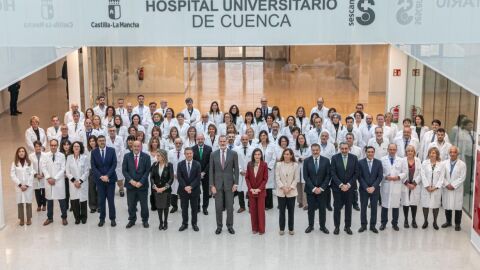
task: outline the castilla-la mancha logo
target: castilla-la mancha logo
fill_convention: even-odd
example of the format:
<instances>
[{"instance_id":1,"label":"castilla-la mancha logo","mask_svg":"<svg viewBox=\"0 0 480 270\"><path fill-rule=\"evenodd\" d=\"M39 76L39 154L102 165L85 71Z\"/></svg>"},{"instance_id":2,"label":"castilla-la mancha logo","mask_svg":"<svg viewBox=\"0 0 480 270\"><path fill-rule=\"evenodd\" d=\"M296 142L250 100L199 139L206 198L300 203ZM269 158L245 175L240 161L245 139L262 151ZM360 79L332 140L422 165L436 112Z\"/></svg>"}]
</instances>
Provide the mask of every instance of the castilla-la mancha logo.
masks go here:
<instances>
[{"instance_id":1,"label":"castilla-la mancha logo","mask_svg":"<svg viewBox=\"0 0 480 270\"><path fill-rule=\"evenodd\" d=\"M121 18L121 11L120 0L108 0L109 4L108 5L108 12L109 18L113 20L117 20Z\"/></svg>"}]
</instances>

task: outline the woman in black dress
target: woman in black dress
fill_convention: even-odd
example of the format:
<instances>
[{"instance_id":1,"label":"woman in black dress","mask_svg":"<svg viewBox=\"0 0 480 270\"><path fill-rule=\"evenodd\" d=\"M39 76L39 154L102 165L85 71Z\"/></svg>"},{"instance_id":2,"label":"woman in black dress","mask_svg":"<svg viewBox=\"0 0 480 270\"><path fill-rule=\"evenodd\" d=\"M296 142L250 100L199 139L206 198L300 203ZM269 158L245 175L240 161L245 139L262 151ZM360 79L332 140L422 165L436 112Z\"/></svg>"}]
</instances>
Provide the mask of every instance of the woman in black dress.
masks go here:
<instances>
[{"instance_id":1,"label":"woman in black dress","mask_svg":"<svg viewBox=\"0 0 480 270\"><path fill-rule=\"evenodd\" d=\"M152 165L150 173L150 180L152 188L152 192L154 192L156 207L158 212L160 223L159 230L167 230L168 226L167 222L168 220L168 212L170 205L171 185L173 181L174 177L173 165L168 162L168 156L166 150L159 150L156 156L157 161Z\"/></svg>"}]
</instances>

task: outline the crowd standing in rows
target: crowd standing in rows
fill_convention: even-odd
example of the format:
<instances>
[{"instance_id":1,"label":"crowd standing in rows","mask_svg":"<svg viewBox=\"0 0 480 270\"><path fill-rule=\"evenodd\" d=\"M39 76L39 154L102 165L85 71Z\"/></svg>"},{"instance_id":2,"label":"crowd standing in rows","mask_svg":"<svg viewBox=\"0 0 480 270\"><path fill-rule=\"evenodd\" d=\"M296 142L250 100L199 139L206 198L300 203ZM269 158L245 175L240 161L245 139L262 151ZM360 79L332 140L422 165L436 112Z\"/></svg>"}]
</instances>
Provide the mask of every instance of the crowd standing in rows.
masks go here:
<instances>
[{"instance_id":1,"label":"crowd standing in rows","mask_svg":"<svg viewBox=\"0 0 480 270\"><path fill-rule=\"evenodd\" d=\"M179 198L182 215L182 224L179 230L184 231L191 224L193 230L198 232L197 213L208 215L210 197L214 197L217 227L214 233L221 234L223 226L223 211L227 216L225 224L229 233L236 233L233 227L235 196L238 201L237 214L249 209L253 233L265 234L265 211L274 208L274 195L278 200L280 234L294 234L294 204L308 212L308 226L305 233L313 232L315 215L318 209L320 230L327 234L326 211L333 211L334 223L334 234L339 234L341 225L341 212L344 211L344 231L351 235L352 209L360 211L361 225L359 233L368 229L377 234L377 204L381 206L380 231L386 228L391 211L391 227L397 231L400 205L405 217L404 228L417 228L416 217L417 207L422 207L424 218L423 229L428 228L428 216L431 208L433 215L433 228L439 230L437 219L441 205L445 210L446 222L442 227L452 227L452 212L455 211L454 229L460 230L463 200L463 185L467 171L465 163L461 158L463 145L453 146L439 120L433 120L430 128L425 125L423 117L418 115L413 119L404 119L401 126L393 123L393 115L389 113L374 116L364 113L362 104L356 104L355 112L344 118L333 108L325 108L323 98L319 98L315 107L308 114L304 107L299 106L294 115L282 117L279 106L269 107L267 98L262 98L258 107L242 114L238 106L232 104L226 112L221 112L218 102L212 102L208 112L200 112L190 97L185 100L186 108L177 113L162 99L158 108L156 102L144 103L144 95L138 95L136 107L121 98L117 100L117 107L107 106L104 96L97 97L97 106L82 112L76 103L64 115L62 124L59 116L51 116L51 125L46 131L40 127L40 118L33 116L25 133L26 147L18 147L11 168L11 179L15 184L20 225L31 225L33 193L37 203L37 211L47 211L46 226L53 222L54 201L58 201L63 225L67 225L67 210L71 209L76 224L87 223L88 207L91 213L99 212L99 227L104 226L106 218L106 205L111 226L116 226L115 198L116 186L121 197L127 196L128 216L127 228L134 226L137 218L137 204L141 207L140 216L144 227L149 228L149 204L152 211L157 211L160 221L159 230L168 230L168 214L177 212ZM459 142L474 139L471 120L463 119L454 134ZM368 209L371 217L367 221Z\"/></svg>"}]
</instances>

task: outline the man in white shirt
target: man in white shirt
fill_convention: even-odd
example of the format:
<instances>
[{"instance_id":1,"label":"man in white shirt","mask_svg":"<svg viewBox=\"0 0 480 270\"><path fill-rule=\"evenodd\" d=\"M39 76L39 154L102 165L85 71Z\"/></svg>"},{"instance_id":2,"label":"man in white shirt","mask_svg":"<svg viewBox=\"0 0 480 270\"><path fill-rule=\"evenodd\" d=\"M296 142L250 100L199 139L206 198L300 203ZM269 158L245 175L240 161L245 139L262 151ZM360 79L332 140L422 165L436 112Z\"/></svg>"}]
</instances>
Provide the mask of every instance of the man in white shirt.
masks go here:
<instances>
[{"instance_id":1,"label":"man in white shirt","mask_svg":"<svg viewBox=\"0 0 480 270\"><path fill-rule=\"evenodd\" d=\"M398 137L394 140L394 142L397 146L397 156L402 158L406 156L406 150L407 146L412 145L415 149L416 152L418 152L419 146L419 142L416 138L412 137L412 131L410 126L403 128L403 135L404 136Z\"/></svg>"},{"instance_id":2,"label":"man in white shirt","mask_svg":"<svg viewBox=\"0 0 480 270\"><path fill-rule=\"evenodd\" d=\"M349 147L349 153L355 155L357 158L359 160L363 158L363 153L362 149L354 144L355 138L354 134L352 133L347 133L345 137L346 139L345 141ZM352 206L354 210L360 211L360 208L358 202L358 185L354 188L353 193L354 191L354 197L352 202Z\"/></svg>"},{"instance_id":3,"label":"man in white shirt","mask_svg":"<svg viewBox=\"0 0 480 270\"><path fill-rule=\"evenodd\" d=\"M262 112L262 117L265 119L267 115L272 113L272 107L269 107L268 105L268 101L266 97L262 97L260 101L261 105L260 108Z\"/></svg>"},{"instance_id":4,"label":"man in white shirt","mask_svg":"<svg viewBox=\"0 0 480 270\"><path fill-rule=\"evenodd\" d=\"M160 102L160 108L155 111L158 112L162 114L162 116L166 117L164 116L166 115L166 111L168 108L168 104L166 99L161 99Z\"/></svg>"},{"instance_id":5,"label":"man in white shirt","mask_svg":"<svg viewBox=\"0 0 480 270\"><path fill-rule=\"evenodd\" d=\"M352 113L348 116L350 116L354 118L354 113L358 111L362 112L364 115L364 121L368 115L369 116L370 115L365 112L364 111L364 105L361 103L357 103L355 107L355 112Z\"/></svg>"},{"instance_id":6,"label":"man in white shirt","mask_svg":"<svg viewBox=\"0 0 480 270\"><path fill-rule=\"evenodd\" d=\"M363 145L367 145L369 140L375 136L374 133L373 117L370 115L369 115L365 117L364 116L365 124L360 127L360 132L362 137Z\"/></svg>"},{"instance_id":7,"label":"man in white shirt","mask_svg":"<svg viewBox=\"0 0 480 270\"><path fill-rule=\"evenodd\" d=\"M117 136L116 133L116 128L113 126L109 126L108 129L108 136L106 139L106 143L107 147L110 147L115 149L117 160L116 175L117 173L117 184L119 188L119 191L120 197L124 197L125 194L124 189L124 177L122 171L122 165L124 157L124 153L125 147L124 140L121 136Z\"/></svg>"},{"instance_id":8,"label":"man in white shirt","mask_svg":"<svg viewBox=\"0 0 480 270\"><path fill-rule=\"evenodd\" d=\"M169 213L175 213L178 209L178 187L179 185L177 177L177 166L179 162L185 160L185 157L183 149L183 143L181 138L176 138L174 142L175 146L174 147L176 148L169 150L168 155L168 161L173 164L174 174L174 179L173 183L171 187L172 189L171 202L172 208Z\"/></svg>"},{"instance_id":9,"label":"man in white shirt","mask_svg":"<svg viewBox=\"0 0 480 270\"><path fill-rule=\"evenodd\" d=\"M144 96L140 94L140 95L137 96L137 99L138 105L134 107L132 113L134 114L132 115L138 114L140 117L142 125L144 126L147 131L148 129L149 123L152 121L150 115L149 107L148 109L144 104L144 100L145 100Z\"/></svg>"},{"instance_id":10,"label":"man in white shirt","mask_svg":"<svg viewBox=\"0 0 480 270\"><path fill-rule=\"evenodd\" d=\"M47 129L47 137L48 141L51 141L53 139L57 139L58 141L61 135L60 124L60 122L58 116L55 115L51 117L51 120L52 126Z\"/></svg>"},{"instance_id":11,"label":"man in white shirt","mask_svg":"<svg viewBox=\"0 0 480 270\"><path fill-rule=\"evenodd\" d=\"M200 117L200 113L198 109L194 108L193 103L193 99L189 97L187 98L186 98L185 102L187 106L182 112L184 114L186 123L190 125L190 126L194 126L201 120Z\"/></svg>"},{"instance_id":12,"label":"man in white shirt","mask_svg":"<svg viewBox=\"0 0 480 270\"><path fill-rule=\"evenodd\" d=\"M431 148L435 147L439 150L440 154L440 159L443 161L448 159L449 157L449 151L452 145L446 140L446 131L442 128L438 128L435 136L436 140L428 145L425 149L427 151L425 151L423 156L423 160L427 159L428 153L428 152Z\"/></svg>"},{"instance_id":13,"label":"man in white shirt","mask_svg":"<svg viewBox=\"0 0 480 270\"><path fill-rule=\"evenodd\" d=\"M336 154L335 146L330 142L329 143L329 138L330 134L329 133L326 129L321 132L320 139L320 143L319 143L321 150L320 152L321 156L325 157L331 160L332 156ZM332 211L333 210L331 204L331 191L330 184L326 190L325 189L326 195L325 194L326 200L326 206L328 211Z\"/></svg>"},{"instance_id":14,"label":"man in white shirt","mask_svg":"<svg viewBox=\"0 0 480 270\"><path fill-rule=\"evenodd\" d=\"M446 223L441 226L443 229L452 226L452 212L455 211L455 230L460 232L461 228L462 209L463 207L464 190L463 186L465 181L467 168L465 162L464 162L458 158L459 152L458 147L452 146L449 150L449 154L450 158L444 161L445 175L445 187L442 193L442 205L445 210Z\"/></svg>"},{"instance_id":15,"label":"man in white shirt","mask_svg":"<svg viewBox=\"0 0 480 270\"><path fill-rule=\"evenodd\" d=\"M426 157L428 153L429 147L431 143L435 142L437 136L437 132L439 128L440 129L442 124L440 120L436 119L433 119L431 123L431 129L424 134L423 140L421 143L421 154L423 154L419 157L422 158L422 162ZM445 134L444 138L448 143L449 141L448 134Z\"/></svg>"},{"instance_id":16,"label":"man in white shirt","mask_svg":"<svg viewBox=\"0 0 480 270\"><path fill-rule=\"evenodd\" d=\"M87 147L88 142L88 138L93 135L95 135L93 129L92 119L85 119L83 128L84 128L83 132L80 135L81 141L82 141L85 147Z\"/></svg>"},{"instance_id":17,"label":"man in white shirt","mask_svg":"<svg viewBox=\"0 0 480 270\"><path fill-rule=\"evenodd\" d=\"M123 126L127 126L128 127L130 122L130 118L129 120L127 109L125 107L125 102L123 98L119 98L117 101L117 103L116 114L120 116L122 118Z\"/></svg>"},{"instance_id":18,"label":"man in white shirt","mask_svg":"<svg viewBox=\"0 0 480 270\"><path fill-rule=\"evenodd\" d=\"M276 147L278 144L278 140L282 135L280 132L280 125L278 122L274 122L273 124L272 122L272 131L273 132L269 133L269 141L273 143Z\"/></svg>"},{"instance_id":19,"label":"man in white shirt","mask_svg":"<svg viewBox=\"0 0 480 270\"><path fill-rule=\"evenodd\" d=\"M361 137L361 133L358 129L354 127L354 119L349 116L345 119L346 123L346 127L340 131L339 135L340 141L341 142L345 142L346 140L346 135L351 132L354 136L355 142L354 140L354 145L359 146L360 148L364 147L363 141ZM364 151L359 151L362 152Z\"/></svg>"},{"instance_id":20,"label":"man in white shirt","mask_svg":"<svg viewBox=\"0 0 480 270\"><path fill-rule=\"evenodd\" d=\"M328 117L328 110L330 109L324 106L324 101L323 97L319 97L317 100L317 106L311 109L310 116L311 117L313 113L317 113L322 119L324 122Z\"/></svg>"},{"instance_id":21,"label":"man in white shirt","mask_svg":"<svg viewBox=\"0 0 480 270\"><path fill-rule=\"evenodd\" d=\"M395 136L395 140L396 139L403 136L403 132L404 128L408 127L412 130L416 127L412 126L412 122L411 119L407 118L405 118L402 122L403 127L399 130L397 132ZM420 147L420 142L418 136L416 132L412 132L411 136L419 141L419 145ZM420 149L416 149L418 153L418 151Z\"/></svg>"},{"instance_id":22,"label":"man in white shirt","mask_svg":"<svg viewBox=\"0 0 480 270\"><path fill-rule=\"evenodd\" d=\"M127 111L127 120L125 124L124 125L128 127L131 125L131 120L134 114L133 112L133 108L134 108L132 104L131 103L127 103L126 107Z\"/></svg>"},{"instance_id":23,"label":"man in white shirt","mask_svg":"<svg viewBox=\"0 0 480 270\"><path fill-rule=\"evenodd\" d=\"M70 106L71 110L66 112L64 118L64 123L67 124L73 121L73 114L74 112L78 112L80 116L80 121L83 122L84 118L84 113L80 111L79 112L79 107L77 103L72 103Z\"/></svg>"},{"instance_id":24,"label":"man in white shirt","mask_svg":"<svg viewBox=\"0 0 480 270\"><path fill-rule=\"evenodd\" d=\"M382 114L378 114L376 118L377 122L378 123L374 126L377 127L381 127L383 130L383 136L388 139L389 142L394 140L394 138L396 134L392 128L385 125L385 116Z\"/></svg>"},{"instance_id":25,"label":"man in white shirt","mask_svg":"<svg viewBox=\"0 0 480 270\"><path fill-rule=\"evenodd\" d=\"M72 143L76 141L82 141L82 134L84 131L84 126L81 120L79 119L81 119L80 115L78 111L74 111L72 114L72 118L73 117L71 122L67 124L69 135L69 137Z\"/></svg>"},{"instance_id":26,"label":"man in white shirt","mask_svg":"<svg viewBox=\"0 0 480 270\"><path fill-rule=\"evenodd\" d=\"M383 136L383 130L381 127L377 127L374 129L375 133L375 137L370 139L368 143L367 142L367 146L371 146L375 148L375 158L379 159L380 160L385 156L388 154L388 148L389 140Z\"/></svg>"},{"instance_id":27,"label":"man in white shirt","mask_svg":"<svg viewBox=\"0 0 480 270\"><path fill-rule=\"evenodd\" d=\"M202 134L206 136L208 132L208 128L210 124L216 125L213 122L209 121L209 117L208 113L202 113L201 117L201 121L196 124L195 127L197 131L197 134Z\"/></svg>"},{"instance_id":28,"label":"man in white shirt","mask_svg":"<svg viewBox=\"0 0 480 270\"><path fill-rule=\"evenodd\" d=\"M105 117L106 107L107 109L105 98L103 95L99 95L97 99L98 105L93 108L95 114L100 116L101 120L102 119Z\"/></svg>"},{"instance_id":29,"label":"man in white shirt","mask_svg":"<svg viewBox=\"0 0 480 270\"><path fill-rule=\"evenodd\" d=\"M314 120L314 128L313 128L310 130L308 132L306 136L308 146L316 143L318 144L320 141L320 136L323 131L325 131L329 132L325 129L323 129L323 118L321 117L319 117Z\"/></svg>"}]
</instances>

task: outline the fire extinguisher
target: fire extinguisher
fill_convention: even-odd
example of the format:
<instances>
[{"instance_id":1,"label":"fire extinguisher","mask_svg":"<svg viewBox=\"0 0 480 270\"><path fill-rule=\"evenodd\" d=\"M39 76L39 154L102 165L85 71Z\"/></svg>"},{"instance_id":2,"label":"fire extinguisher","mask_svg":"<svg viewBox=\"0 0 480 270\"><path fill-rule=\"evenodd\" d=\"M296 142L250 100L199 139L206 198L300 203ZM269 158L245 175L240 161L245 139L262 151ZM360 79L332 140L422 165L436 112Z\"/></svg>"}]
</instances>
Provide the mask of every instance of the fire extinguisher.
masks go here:
<instances>
[{"instance_id":1,"label":"fire extinguisher","mask_svg":"<svg viewBox=\"0 0 480 270\"><path fill-rule=\"evenodd\" d=\"M143 81L144 79L144 67L141 67L137 69L137 73L138 79L139 80Z\"/></svg>"},{"instance_id":2,"label":"fire extinguisher","mask_svg":"<svg viewBox=\"0 0 480 270\"><path fill-rule=\"evenodd\" d=\"M414 105L412 105L411 112L411 117L412 121L415 121L415 119L417 115L421 114L421 110L420 107L418 107Z\"/></svg>"},{"instance_id":3,"label":"fire extinguisher","mask_svg":"<svg viewBox=\"0 0 480 270\"><path fill-rule=\"evenodd\" d=\"M397 105L395 106L391 108L390 107L390 111L393 115L393 117L392 122L397 123L398 123L399 117L399 113L400 105Z\"/></svg>"}]
</instances>

